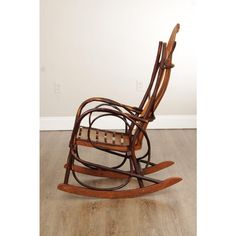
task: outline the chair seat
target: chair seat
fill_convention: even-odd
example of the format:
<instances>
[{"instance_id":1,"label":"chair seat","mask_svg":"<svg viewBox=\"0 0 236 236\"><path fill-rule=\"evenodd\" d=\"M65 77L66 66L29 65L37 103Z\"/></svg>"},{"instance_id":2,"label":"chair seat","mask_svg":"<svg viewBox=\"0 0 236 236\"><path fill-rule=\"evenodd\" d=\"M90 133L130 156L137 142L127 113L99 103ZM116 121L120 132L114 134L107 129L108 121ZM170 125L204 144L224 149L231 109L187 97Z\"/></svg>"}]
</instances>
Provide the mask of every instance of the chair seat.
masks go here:
<instances>
[{"instance_id":1,"label":"chair seat","mask_svg":"<svg viewBox=\"0 0 236 236\"><path fill-rule=\"evenodd\" d=\"M90 130L90 136L89 134L90 139L89 141L88 137L88 127L80 127L77 138L76 139L76 143L77 145L81 145L91 147L95 146L101 148L105 148L111 150L119 151L124 152L129 151L130 140L128 134L125 133L108 130L104 130L92 128ZM135 144L135 150L141 149L141 145L137 144L136 146ZM91 140L93 144L91 144L90 140Z\"/></svg>"}]
</instances>

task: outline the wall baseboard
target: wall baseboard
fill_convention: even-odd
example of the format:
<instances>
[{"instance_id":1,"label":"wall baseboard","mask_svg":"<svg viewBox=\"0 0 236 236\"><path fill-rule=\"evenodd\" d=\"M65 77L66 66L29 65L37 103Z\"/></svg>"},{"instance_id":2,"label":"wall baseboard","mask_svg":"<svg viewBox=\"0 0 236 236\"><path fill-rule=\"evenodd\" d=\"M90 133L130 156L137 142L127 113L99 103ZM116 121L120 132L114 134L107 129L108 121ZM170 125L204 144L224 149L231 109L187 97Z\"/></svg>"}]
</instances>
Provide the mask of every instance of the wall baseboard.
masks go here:
<instances>
[{"instance_id":1,"label":"wall baseboard","mask_svg":"<svg viewBox=\"0 0 236 236\"><path fill-rule=\"evenodd\" d=\"M152 122L149 123L148 128L149 129L195 129L196 127L196 115L160 115L155 117L157 118ZM73 117L40 117L40 129L41 131L52 130L72 130L75 118ZM102 129L122 129L124 126L120 120L109 117L111 119L101 120L95 124L97 125Z\"/></svg>"}]
</instances>

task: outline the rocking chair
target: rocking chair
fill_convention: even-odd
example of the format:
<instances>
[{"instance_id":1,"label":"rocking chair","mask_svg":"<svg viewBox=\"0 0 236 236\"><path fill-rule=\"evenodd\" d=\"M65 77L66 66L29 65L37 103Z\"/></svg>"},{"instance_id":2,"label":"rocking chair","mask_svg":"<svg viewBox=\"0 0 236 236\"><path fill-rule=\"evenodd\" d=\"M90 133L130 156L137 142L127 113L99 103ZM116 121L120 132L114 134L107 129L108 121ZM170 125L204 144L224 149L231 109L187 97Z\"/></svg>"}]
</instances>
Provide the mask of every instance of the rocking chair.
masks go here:
<instances>
[{"instance_id":1,"label":"rocking chair","mask_svg":"<svg viewBox=\"0 0 236 236\"><path fill-rule=\"evenodd\" d=\"M124 198L135 197L161 190L173 185L182 180L179 176L160 180L146 176L175 164L171 161L166 161L156 164L151 161L151 144L146 130L149 122L155 120L154 112L159 104L166 90L169 81L171 70L174 66L172 63L172 55L176 45L175 38L180 26L178 23L174 28L167 44L163 42L159 42L158 50L154 67L149 85L139 107L135 107L123 104L110 99L98 97L94 97L84 101L78 109L69 145L70 150L67 161L64 167L66 168L64 183L58 185L57 189L67 192L80 195L103 198ZM82 159L78 151L80 146L84 146L98 149L99 150L123 158L120 164L115 166L111 167ZM125 128L123 132L93 128L94 122L100 118L109 116L114 117L124 122ZM125 181L118 186L112 187L105 187L92 186L81 179L81 174L99 177L104 177L112 179L119 179ZM144 137L147 144L147 150L145 154L138 158L135 151L141 150ZM132 178L137 180L139 187L134 189L127 187ZM99 102L99 105L91 109L84 111L84 107L93 102ZM69 177L71 173L75 180L80 185L69 184ZM89 119L87 127L80 124L85 117ZM101 114L92 119L92 115L94 112ZM125 167L126 162L126 170L121 169Z\"/></svg>"}]
</instances>

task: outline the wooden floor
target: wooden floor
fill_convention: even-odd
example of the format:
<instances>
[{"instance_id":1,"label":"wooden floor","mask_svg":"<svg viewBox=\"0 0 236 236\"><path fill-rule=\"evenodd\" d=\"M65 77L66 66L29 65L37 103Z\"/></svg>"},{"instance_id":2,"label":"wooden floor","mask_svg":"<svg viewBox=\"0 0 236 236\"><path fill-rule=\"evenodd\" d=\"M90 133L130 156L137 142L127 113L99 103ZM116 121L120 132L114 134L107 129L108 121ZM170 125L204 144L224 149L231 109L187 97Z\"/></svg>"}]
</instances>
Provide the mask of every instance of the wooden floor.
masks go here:
<instances>
[{"instance_id":1,"label":"wooden floor","mask_svg":"<svg viewBox=\"0 0 236 236\"><path fill-rule=\"evenodd\" d=\"M64 170L63 166L67 157L70 132L66 131L61 131L41 132L41 138L40 149L41 147L40 171L41 175L40 180L41 195L40 214L41 236L151 236L196 236L196 130L148 130L152 146L152 161L157 163L162 161L169 160L175 161L176 164L152 176L160 179L175 176L183 177L183 181L169 188L156 193L137 198L112 200L108 199L98 199L81 197L56 190L57 184L62 182L64 177ZM108 154L102 155L99 150L81 149L83 155L89 158L106 158L106 162L111 164L115 161Z\"/></svg>"}]
</instances>

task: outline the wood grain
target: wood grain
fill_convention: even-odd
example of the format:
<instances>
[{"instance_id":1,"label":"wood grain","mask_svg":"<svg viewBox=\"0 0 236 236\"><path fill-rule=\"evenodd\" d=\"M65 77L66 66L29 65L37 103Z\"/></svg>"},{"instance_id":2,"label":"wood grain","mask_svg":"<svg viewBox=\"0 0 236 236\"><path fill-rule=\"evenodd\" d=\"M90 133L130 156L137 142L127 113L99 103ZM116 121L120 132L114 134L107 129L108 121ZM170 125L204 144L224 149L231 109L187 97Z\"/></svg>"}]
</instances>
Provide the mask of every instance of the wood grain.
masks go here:
<instances>
[{"instance_id":1,"label":"wood grain","mask_svg":"<svg viewBox=\"0 0 236 236\"><path fill-rule=\"evenodd\" d=\"M113 178L128 178L128 175L123 174L121 173L117 173L110 171L104 171L99 169L97 170L84 167L83 166L73 165L72 168L75 172L81 173L94 176L106 177ZM174 162L172 161L166 161L156 164L155 166L151 166L144 169L143 170L143 174L145 175L149 174L154 173L170 166L174 164ZM68 165L66 164L65 163L64 168L67 168Z\"/></svg>"},{"instance_id":2,"label":"wood grain","mask_svg":"<svg viewBox=\"0 0 236 236\"><path fill-rule=\"evenodd\" d=\"M68 142L71 132L61 131L41 132L40 186L41 186L40 193L41 198L40 209L40 216L41 236L111 236L124 236L196 236L196 230L196 130L148 130L148 134L151 140L152 146L152 160L157 163L163 161L172 160L176 163L171 167L150 175L159 179L164 179L173 176L181 175L184 180L176 185L156 193L132 199L100 199L88 198L81 196L71 195L57 190L57 184L63 180L64 174L64 162L68 152ZM115 164L120 161L120 157L114 158L108 158L112 155L104 153L102 154L97 150L91 152L91 148L84 147L80 154L90 160L104 162L110 165ZM91 183L98 184L107 179L103 178L94 181L94 176L83 176L84 180L90 181ZM133 187L138 187L136 181L132 181ZM112 179L113 183L117 179Z\"/></svg>"},{"instance_id":3,"label":"wood grain","mask_svg":"<svg viewBox=\"0 0 236 236\"><path fill-rule=\"evenodd\" d=\"M172 177L165 180L158 184L152 184L148 186L146 186L140 189L141 188L132 189L128 190L110 191L98 191L82 187L80 187L68 184L59 184L58 187L60 190L74 194L82 195L86 196L102 198L110 198L114 199L121 198L131 198L140 196L158 191L180 182L182 179L178 177Z\"/></svg>"}]
</instances>

